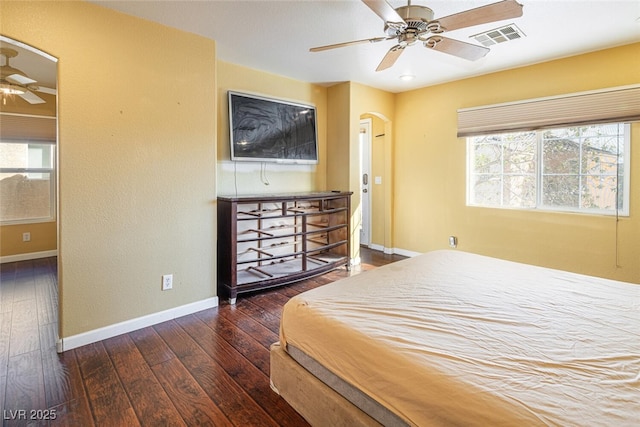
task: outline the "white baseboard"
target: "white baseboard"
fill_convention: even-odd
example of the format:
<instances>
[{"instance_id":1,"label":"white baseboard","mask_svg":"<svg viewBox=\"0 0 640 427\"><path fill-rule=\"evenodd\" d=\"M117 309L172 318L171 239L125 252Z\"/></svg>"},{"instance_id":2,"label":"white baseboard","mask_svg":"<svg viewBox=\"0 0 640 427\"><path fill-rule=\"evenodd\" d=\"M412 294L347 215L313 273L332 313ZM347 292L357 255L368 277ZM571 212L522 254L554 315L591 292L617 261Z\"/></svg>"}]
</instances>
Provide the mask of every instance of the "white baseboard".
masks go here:
<instances>
[{"instance_id":1,"label":"white baseboard","mask_svg":"<svg viewBox=\"0 0 640 427\"><path fill-rule=\"evenodd\" d=\"M116 336L127 333L150 326L207 309L217 307L219 300L217 296L181 306L126 321L100 328L73 336L58 339L56 346L57 352L59 353Z\"/></svg>"},{"instance_id":2,"label":"white baseboard","mask_svg":"<svg viewBox=\"0 0 640 427\"><path fill-rule=\"evenodd\" d=\"M375 244L371 244L367 246L370 249L383 252L385 254L396 254L409 257L413 257L418 255L421 253L397 248L388 248L381 245Z\"/></svg>"},{"instance_id":3,"label":"white baseboard","mask_svg":"<svg viewBox=\"0 0 640 427\"><path fill-rule=\"evenodd\" d=\"M3 263L22 261L42 258L53 257L58 255L57 250L51 250L47 251L43 251L39 252L27 253L12 255L4 256L0 257L0 264Z\"/></svg>"},{"instance_id":4,"label":"white baseboard","mask_svg":"<svg viewBox=\"0 0 640 427\"><path fill-rule=\"evenodd\" d=\"M372 243L367 246L370 249L386 253L385 251L385 247L383 245L375 244Z\"/></svg>"},{"instance_id":5,"label":"white baseboard","mask_svg":"<svg viewBox=\"0 0 640 427\"><path fill-rule=\"evenodd\" d=\"M404 256L410 257L414 257L421 254L421 252L416 252L408 250L396 248L394 248L392 253Z\"/></svg>"}]
</instances>

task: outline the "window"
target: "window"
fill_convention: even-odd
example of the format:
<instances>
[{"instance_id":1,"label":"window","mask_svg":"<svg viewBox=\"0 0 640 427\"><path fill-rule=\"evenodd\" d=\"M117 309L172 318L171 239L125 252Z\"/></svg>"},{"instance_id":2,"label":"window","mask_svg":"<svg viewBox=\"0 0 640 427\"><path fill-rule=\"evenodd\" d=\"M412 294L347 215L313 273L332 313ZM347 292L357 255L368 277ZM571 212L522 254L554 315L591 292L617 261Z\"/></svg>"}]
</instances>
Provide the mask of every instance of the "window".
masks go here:
<instances>
[{"instance_id":1,"label":"window","mask_svg":"<svg viewBox=\"0 0 640 427\"><path fill-rule=\"evenodd\" d=\"M46 143L14 142L0 141L0 201L0 223L13 223L46 221L55 219L55 145Z\"/></svg>"},{"instance_id":2,"label":"window","mask_svg":"<svg viewBox=\"0 0 640 427\"><path fill-rule=\"evenodd\" d=\"M558 210L578 212L628 215L629 197L629 174L630 126L626 124L601 124L555 129L538 130L468 137L468 185L467 204L477 206L531 209Z\"/></svg>"}]
</instances>

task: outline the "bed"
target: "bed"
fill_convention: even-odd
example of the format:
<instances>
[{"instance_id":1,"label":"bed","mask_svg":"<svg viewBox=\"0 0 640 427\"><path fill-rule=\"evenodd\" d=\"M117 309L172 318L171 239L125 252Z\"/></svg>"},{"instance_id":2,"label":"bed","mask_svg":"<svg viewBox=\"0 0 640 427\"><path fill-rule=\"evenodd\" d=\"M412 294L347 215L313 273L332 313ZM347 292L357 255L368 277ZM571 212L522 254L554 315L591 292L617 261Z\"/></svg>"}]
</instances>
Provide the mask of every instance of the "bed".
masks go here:
<instances>
[{"instance_id":1,"label":"bed","mask_svg":"<svg viewBox=\"0 0 640 427\"><path fill-rule=\"evenodd\" d=\"M637 426L640 422L640 285L620 282L512 262L463 252L446 250L426 253L311 290L292 298L283 308L279 341L271 347L271 386L313 425L458 426L490 425Z\"/></svg>"}]
</instances>

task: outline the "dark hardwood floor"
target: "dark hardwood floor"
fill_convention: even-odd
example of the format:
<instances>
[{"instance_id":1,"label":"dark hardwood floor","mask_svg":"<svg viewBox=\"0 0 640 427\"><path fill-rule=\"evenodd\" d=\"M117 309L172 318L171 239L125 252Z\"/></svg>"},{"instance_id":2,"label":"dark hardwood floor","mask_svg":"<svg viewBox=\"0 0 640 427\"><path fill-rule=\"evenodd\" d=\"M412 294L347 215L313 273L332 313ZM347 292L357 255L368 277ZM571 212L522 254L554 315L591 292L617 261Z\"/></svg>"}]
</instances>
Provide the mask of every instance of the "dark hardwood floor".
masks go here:
<instances>
[{"instance_id":1,"label":"dark hardwood floor","mask_svg":"<svg viewBox=\"0 0 640 427\"><path fill-rule=\"evenodd\" d=\"M0 271L0 401L2 425L125 426L145 425L150 426L208 425L215 426L303 426L308 425L287 403L269 388L269 346L277 340L281 309L289 298L297 293L404 258L362 248L363 263L349 272L343 269L291 285L240 297L234 307L223 300L218 307L58 354L55 350L57 305L56 258L2 264Z\"/></svg>"}]
</instances>

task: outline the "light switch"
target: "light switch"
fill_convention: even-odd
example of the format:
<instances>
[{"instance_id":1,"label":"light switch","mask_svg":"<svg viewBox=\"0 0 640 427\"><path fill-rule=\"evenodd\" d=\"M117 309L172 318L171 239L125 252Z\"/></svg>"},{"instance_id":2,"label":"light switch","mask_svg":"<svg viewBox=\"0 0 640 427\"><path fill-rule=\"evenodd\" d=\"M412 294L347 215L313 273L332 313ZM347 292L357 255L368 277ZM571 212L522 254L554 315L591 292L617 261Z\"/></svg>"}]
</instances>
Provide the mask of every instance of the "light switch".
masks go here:
<instances>
[{"instance_id":1,"label":"light switch","mask_svg":"<svg viewBox=\"0 0 640 427\"><path fill-rule=\"evenodd\" d=\"M375 176L374 179L374 183L378 185L382 184L382 177L380 176Z\"/></svg>"}]
</instances>

